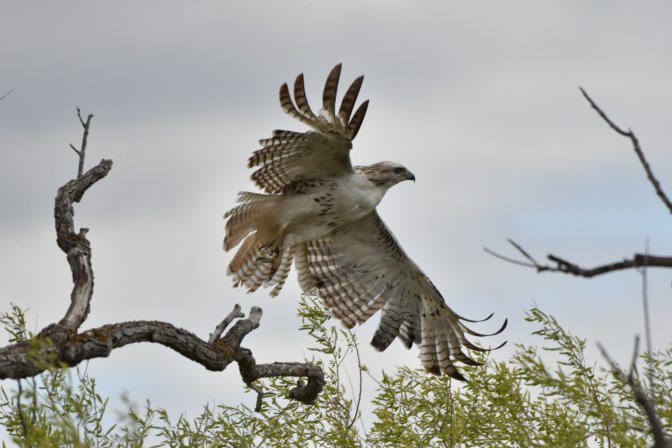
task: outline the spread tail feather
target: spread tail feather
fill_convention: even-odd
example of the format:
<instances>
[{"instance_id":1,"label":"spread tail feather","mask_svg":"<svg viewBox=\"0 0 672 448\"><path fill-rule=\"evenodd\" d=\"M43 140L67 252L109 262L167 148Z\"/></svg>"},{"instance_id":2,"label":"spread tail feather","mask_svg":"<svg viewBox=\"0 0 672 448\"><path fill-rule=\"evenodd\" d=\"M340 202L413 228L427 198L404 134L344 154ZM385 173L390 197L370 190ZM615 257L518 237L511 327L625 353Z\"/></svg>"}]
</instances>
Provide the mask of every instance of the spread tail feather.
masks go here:
<instances>
[{"instance_id":1,"label":"spread tail feather","mask_svg":"<svg viewBox=\"0 0 672 448\"><path fill-rule=\"evenodd\" d=\"M237 200L240 204L225 214L226 221L226 236L224 240L224 250L229 250L243 241L229 265L227 273L233 277L235 286L243 285L250 292L257 290L261 285L268 286L275 286L271 293L272 297L279 293L288 275L295 252L289 243L285 248L285 240L280 231L281 226L274 219L275 215L273 206L280 200L282 196L240 192Z\"/></svg>"},{"instance_id":2,"label":"spread tail feather","mask_svg":"<svg viewBox=\"0 0 672 448\"><path fill-rule=\"evenodd\" d=\"M275 255L270 245L258 240L258 234L255 232L247 237L236 253L228 268L227 274L232 276L236 287L242 285L248 289L248 292L254 292L272 277L272 266Z\"/></svg>"},{"instance_id":3,"label":"spread tail feather","mask_svg":"<svg viewBox=\"0 0 672 448\"><path fill-rule=\"evenodd\" d=\"M257 231L247 237L242 244L228 267L227 274L233 277L235 287L243 285L250 292L254 292L262 285L266 287L274 286L270 294L273 298L278 295L282 288L288 275L294 256L294 251L292 247L283 247L282 241L277 240L266 242L259 240Z\"/></svg>"},{"instance_id":4,"label":"spread tail feather","mask_svg":"<svg viewBox=\"0 0 672 448\"><path fill-rule=\"evenodd\" d=\"M277 196L244 192L240 192L237 200L240 204L229 211L224 215L224 219L228 219L226 223L226 235L224 241L224 249L227 251L239 244L246 236L258 229L258 222L266 210L277 200Z\"/></svg>"}]
</instances>

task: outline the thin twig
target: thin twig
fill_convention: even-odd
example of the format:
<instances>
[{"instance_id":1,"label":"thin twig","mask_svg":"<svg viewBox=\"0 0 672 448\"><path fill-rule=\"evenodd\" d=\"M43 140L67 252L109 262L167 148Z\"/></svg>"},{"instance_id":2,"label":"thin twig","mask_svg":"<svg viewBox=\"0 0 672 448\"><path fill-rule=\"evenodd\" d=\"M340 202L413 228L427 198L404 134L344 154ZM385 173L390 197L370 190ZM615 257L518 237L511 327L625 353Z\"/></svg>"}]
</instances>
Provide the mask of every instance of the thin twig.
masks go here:
<instances>
[{"instance_id":1,"label":"thin twig","mask_svg":"<svg viewBox=\"0 0 672 448\"><path fill-rule=\"evenodd\" d=\"M86 121L82 118L81 111L79 107L77 107L77 114L80 122L84 129L81 147L78 151L72 144L69 145L78 156L79 157L78 172L78 178L82 176L83 172L85 157L88 135L90 127L90 123L93 116L92 114L89 114Z\"/></svg>"},{"instance_id":2,"label":"thin twig","mask_svg":"<svg viewBox=\"0 0 672 448\"><path fill-rule=\"evenodd\" d=\"M639 346L640 340L638 335L636 336L635 337L635 341L633 349L633 352L630 364L629 377L633 377L635 375L636 371L636 363L639 356Z\"/></svg>"},{"instance_id":3,"label":"thin twig","mask_svg":"<svg viewBox=\"0 0 672 448\"><path fill-rule=\"evenodd\" d=\"M11 94L13 93L13 90L11 90L1 96L0 97L0 101L5 99L6 98Z\"/></svg>"},{"instance_id":4,"label":"thin twig","mask_svg":"<svg viewBox=\"0 0 672 448\"><path fill-rule=\"evenodd\" d=\"M615 124L601 109L590 97L582 87L578 87L591 106L612 129L621 135L630 139L641 164L645 171L648 179L653 186L656 193L667 208L671 214L672 212L672 203L663 190L660 183L654 175L648 162L645 157L638 140L636 136L632 130L625 131Z\"/></svg>"},{"instance_id":5,"label":"thin twig","mask_svg":"<svg viewBox=\"0 0 672 448\"><path fill-rule=\"evenodd\" d=\"M80 108L78 107L77 106L77 111L78 117L82 126L86 128L88 125L89 120L92 116L91 114L85 123L82 117Z\"/></svg>"},{"instance_id":6,"label":"thin twig","mask_svg":"<svg viewBox=\"0 0 672 448\"><path fill-rule=\"evenodd\" d=\"M22 387L21 380L19 379L17 380L18 388L17 405L17 409L22 427L23 433L25 438L28 439L28 431L27 426L24 415L21 402L22 394Z\"/></svg>"},{"instance_id":7,"label":"thin twig","mask_svg":"<svg viewBox=\"0 0 672 448\"><path fill-rule=\"evenodd\" d=\"M358 347L358 343L355 339L355 337L350 329L347 329L352 341L355 351L357 362L357 366L359 373L359 388L357 402L354 414L351 421L348 424L345 429L346 431L350 429L354 424L357 419L357 414L358 414L361 401L362 397L362 368L361 359Z\"/></svg>"},{"instance_id":8,"label":"thin twig","mask_svg":"<svg viewBox=\"0 0 672 448\"><path fill-rule=\"evenodd\" d=\"M590 268L586 268L552 254L547 255L548 260L553 264L542 264L538 262L525 250L516 242L509 240L509 243L513 245L528 261L519 260L514 258L502 255L487 248L483 248L485 252L495 257L510 263L526 267L533 268L538 272L558 272L588 278L611 272L632 268L651 267L657 267L672 268L672 257L660 256L651 255L647 253L643 254L634 254L632 258L623 260L618 262L610 263Z\"/></svg>"},{"instance_id":9,"label":"thin twig","mask_svg":"<svg viewBox=\"0 0 672 448\"><path fill-rule=\"evenodd\" d=\"M257 394L257 398L255 406L255 412L260 412L262 408L264 392L261 388L257 386L252 383L247 383L247 385L250 389L254 390Z\"/></svg>"},{"instance_id":10,"label":"thin twig","mask_svg":"<svg viewBox=\"0 0 672 448\"><path fill-rule=\"evenodd\" d=\"M645 263L640 270L642 278L642 300L644 316L644 322L646 342L646 347L648 355L649 373L648 378L650 387L653 387L653 359L651 358L652 354L652 338L650 316L648 296L648 280L647 257L645 257ZM649 238L647 237L645 241L645 254L649 254Z\"/></svg>"},{"instance_id":11,"label":"thin twig","mask_svg":"<svg viewBox=\"0 0 672 448\"><path fill-rule=\"evenodd\" d=\"M511 239L507 239L508 242L512 245L527 259L535 266L539 267L540 265L531 255L518 244L514 241Z\"/></svg>"},{"instance_id":12,"label":"thin twig","mask_svg":"<svg viewBox=\"0 0 672 448\"><path fill-rule=\"evenodd\" d=\"M241 312L241 308L239 304L236 304L233 309L222 321L216 328L214 332L210 336L208 343L211 344L218 340L224 331L230 324L234 319L239 318L244 318L245 314Z\"/></svg>"},{"instance_id":13,"label":"thin twig","mask_svg":"<svg viewBox=\"0 0 672 448\"><path fill-rule=\"evenodd\" d=\"M483 247L483 250L487 253L497 258L505 261L510 263L526 267L537 268L534 264L518 260L505 256L494 251L486 247Z\"/></svg>"}]
</instances>

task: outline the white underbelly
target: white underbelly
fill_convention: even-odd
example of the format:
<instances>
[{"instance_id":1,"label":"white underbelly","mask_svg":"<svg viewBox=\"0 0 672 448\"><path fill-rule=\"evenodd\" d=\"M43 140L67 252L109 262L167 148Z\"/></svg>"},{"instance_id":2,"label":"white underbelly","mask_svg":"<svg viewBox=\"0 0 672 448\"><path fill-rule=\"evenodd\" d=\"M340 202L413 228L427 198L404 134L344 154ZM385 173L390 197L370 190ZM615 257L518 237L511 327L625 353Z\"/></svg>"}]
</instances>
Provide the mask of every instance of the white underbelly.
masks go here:
<instances>
[{"instance_id":1,"label":"white underbelly","mask_svg":"<svg viewBox=\"0 0 672 448\"><path fill-rule=\"evenodd\" d=\"M282 211L282 221L287 222L286 235L291 235L294 243L311 240L324 238L340 226L354 222L366 216L374 210L382 198L384 192L367 180L353 174L353 179L349 179L324 188L319 188L304 194L288 197Z\"/></svg>"}]
</instances>

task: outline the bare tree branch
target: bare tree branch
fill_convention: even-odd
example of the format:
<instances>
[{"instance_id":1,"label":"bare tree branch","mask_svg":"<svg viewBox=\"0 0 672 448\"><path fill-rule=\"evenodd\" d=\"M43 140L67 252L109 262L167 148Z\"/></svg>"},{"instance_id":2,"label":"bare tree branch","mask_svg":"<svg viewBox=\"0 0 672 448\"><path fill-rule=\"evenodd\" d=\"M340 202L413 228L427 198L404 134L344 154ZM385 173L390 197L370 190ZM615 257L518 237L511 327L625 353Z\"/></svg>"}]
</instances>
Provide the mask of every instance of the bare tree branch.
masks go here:
<instances>
[{"instance_id":1,"label":"bare tree branch","mask_svg":"<svg viewBox=\"0 0 672 448\"><path fill-rule=\"evenodd\" d=\"M80 333L59 324L53 324L45 328L32 340L0 348L0 379L20 379L34 376L53 366L75 366L90 359L106 357L115 349L134 343L145 342L157 343L170 348L187 358L200 364L210 371L222 371L233 361L238 362L243 380L248 384L262 378L284 376L308 377L308 384L294 389L290 394L291 398L310 404L316 399L324 384L323 373L318 366L302 363L291 363L257 364L250 350L240 346L244 337L260 325L251 311L250 318L237 321L224 337L211 344L188 331L164 322L152 321L133 321L107 325Z\"/></svg>"},{"instance_id":2,"label":"bare tree branch","mask_svg":"<svg viewBox=\"0 0 672 448\"><path fill-rule=\"evenodd\" d=\"M666 434L662 423L656 411L654 402L640 386L636 380L636 363L639 353L639 338L635 337L635 347L628 375L626 376L622 369L611 359L606 350L602 345L598 343L598 347L602 354L609 364L614 375L621 381L629 386L633 393L635 400L644 412L650 425L654 440L654 448L672 448L672 438Z\"/></svg>"},{"instance_id":3,"label":"bare tree branch","mask_svg":"<svg viewBox=\"0 0 672 448\"><path fill-rule=\"evenodd\" d=\"M632 258L589 268L585 268L552 254L547 255L547 259L552 263L544 264L537 261L520 245L509 239L508 242L519 252L523 260L502 255L487 248L483 249L488 253L498 258L514 264L533 268L540 272L559 272L589 278L610 272L634 268L640 269L643 277L643 296L645 312L645 329L647 333L647 344L650 353L650 325L648 313L646 269L650 267L661 267L668 268L672 267L672 257L650 255L648 251L648 239L645 254L635 253ZM614 375L632 390L635 400L645 414L650 425L654 440L654 448L672 448L672 438L665 433L663 425L656 412L655 403L640 386L636 380L636 363L639 352L639 337L635 341L635 347L628 375L611 359L602 345L598 343L598 347L609 364ZM580 87L581 92L591 106L612 129L619 134L630 139L635 152L658 196L672 214L672 204L662 189L659 182L655 177L644 155L637 138L632 130L624 131L613 122L590 97L584 89Z\"/></svg>"},{"instance_id":4,"label":"bare tree branch","mask_svg":"<svg viewBox=\"0 0 672 448\"><path fill-rule=\"evenodd\" d=\"M7 92L1 96L0 97L0 101L6 98L11 94L13 93L13 90L11 90Z\"/></svg>"},{"instance_id":5,"label":"bare tree branch","mask_svg":"<svg viewBox=\"0 0 672 448\"><path fill-rule=\"evenodd\" d=\"M582 277L589 278L611 272L627 269L649 267L661 267L668 268L672 267L672 257L636 253L630 258L617 262L605 264L590 268L585 268L552 254L546 256L553 263L547 264L543 264L538 262L533 258L518 244L512 240L508 240L523 256L528 262L516 259L502 255L487 248L483 248L487 253L511 263L527 267L533 268L538 272L558 272Z\"/></svg>"},{"instance_id":6,"label":"bare tree branch","mask_svg":"<svg viewBox=\"0 0 672 448\"><path fill-rule=\"evenodd\" d=\"M84 164L87 143L90 126L91 119L93 118L93 114L89 114L86 121L82 118L81 111L79 107L77 107L77 114L80 122L84 129L81 147L78 151L72 144L69 145L78 156L79 157L78 172L78 177L82 177Z\"/></svg>"},{"instance_id":7,"label":"bare tree branch","mask_svg":"<svg viewBox=\"0 0 672 448\"><path fill-rule=\"evenodd\" d=\"M215 329L215 330L210 336L208 343L212 344L219 339L224 330L228 327L233 320L237 318L243 318L246 316L241 312L241 308L239 304L236 304L233 309Z\"/></svg>"},{"instance_id":8,"label":"bare tree branch","mask_svg":"<svg viewBox=\"0 0 672 448\"><path fill-rule=\"evenodd\" d=\"M656 193L668 209L671 214L672 212L672 203L668 198L657 179L654 175L647 160L646 159L636 136L632 130L625 131L616 125L601 109L591 98L583 88L579 86L579 88L583 95L593 108L613 130L621 135L630 139L634 149L646 173L648 179L654 187Z\"/></svg>"},{"instance_id":9,"label":"bare tree branch","mask_svg":"<svg viewBox=\"0 0 672 448\"><path fill-rule=\"evenodd\" d=\"M138 342L151 342L166 346L213 371L222 370L235 359L235 354L242 339L259 325L247 320L240 320L227 334L226 341L212 345L202 340L189 331L178 328L169 323L154 321L132 321L107 325L79 333L60 324L53 324L46 327L32 340L5 347L0 350L0 379L32 377L53 366L75 366L84 361L96 358L107 357L114 349Z\"/></svg>"},{"instance_id":10,"label":"bare tree branch","mask_svg":"<svg viewBox=\"0 0 672 448\"><path fill-rule=\"evenodd\" d=\"M652 351L652 336L649 305L648 294L648 264L639 269L642 282L642 301L644 320L644 326L646 341L646 351L649 355L649 384L653 386L653 358L651 357ZM647 236L645 243L645 251L648 255L649 249L649 240Z\"/></svg>"},{"instance_id":11,"label":"bare tree branch","mask_svg":"<svg viewBox=\"0 0 672 448\"><path fill-rule=\"evenodd\" d=\"M237 358L241 374L245 382L249 384L257 379L276 377L308 377L308 382L304 384L301 380L297 381L297 386L290 391L289 398L308 404L312 403L318 396L324 385L324 377L322 369L319 366L307 363L288 363L276 362L271 364L247 365L248 359Z\"/></svg>"},{"instance_id":12,"label":"bare tree branch","mask_svg":"<svg viewBox=\"0 0 672 448\"><path fill-rule=\"evenodd\" d=\"M524 260L516 259L493 251L486 247L484 249L488 254L508 262L526 267L534 268L538 272L559 272L587 278L593 277L607 273L621 270L634 268L661 267L668 268L672 267L672 257L650 255L647 248L647 254L635 253L632 258L605 264L590 268L586 268L552 254L547 255L547 259L552 263L544 264L537 261L520 245L510 239L508 241L522 256ZM662 189L659 182L655 177L644 155L637 138L632 130L625 131L615 124L606 114L592 99L583 88L578 87L591 106L610 127L614 131L631 140L633 148L658 196L672 214L672 203Z\"/></svg>"},{"instance_id":13,"label":"bare tree branch","mask_svg":"<svg viewBox=\"0 0 672 448\"><path fill-rule=\"evenodd\" d=\"M357 419L361 403L362 397L362 388L363 384L362 379L362 364L359 350L357 342L353 346L355 351L357 362L357 369L359 373L359 378L358 393L357 402L352 418L348 424L345 429L348 430L353 426ZM348 329L348 333L350 334L351 338L354 338L352 331ZM354 390L351 382L350 387Z\"/></svg>"},{"instance_id":14,"label":"bare tree branch","mask_svg":"<svg viewBox=\"0 0 672 448\"><path fill-rule=\"evenodd\" d=\"M324 375L321 367L307 363L287 363L257 364L250 350L240 346L243 338L260 325L262 310L256 306L251 309L249 318L238 320L224 336L220 337L233 320L244 317L238 304L233 310L215 329L208 341L201 339L189 331L176 327L169 323L154 321L134 321L111 324L81 332L80 327L88 315L93 292L94 278L91 262L91 245L86 236L88 229L84 228L75 231L73 202L80 202L84 194L92 185L107 176L112 167L112 161L103 159L99 164L83 173L84 160L91 115L84 121L78 108L78 117L85 130L80 151L73 147L79 156L79 175L59 188L55 202L54 214L58 245L65 253L71 268L74 286L71 295L71 303L64 317L57 323L44 328L31 340L10 345L0 348L0 380L9 378L18 379L33 377L51 367L71 367L90 359L106 357L115 349L134 343L149 342L163 345L213 371L222 371L232 362L237 362L244 382L257 390L251 383L262 378L284 376L307 377L307 384L300 382L290 393L289 398L306 403L313 403L324 386Z\"/></svg>"}]
</instances>

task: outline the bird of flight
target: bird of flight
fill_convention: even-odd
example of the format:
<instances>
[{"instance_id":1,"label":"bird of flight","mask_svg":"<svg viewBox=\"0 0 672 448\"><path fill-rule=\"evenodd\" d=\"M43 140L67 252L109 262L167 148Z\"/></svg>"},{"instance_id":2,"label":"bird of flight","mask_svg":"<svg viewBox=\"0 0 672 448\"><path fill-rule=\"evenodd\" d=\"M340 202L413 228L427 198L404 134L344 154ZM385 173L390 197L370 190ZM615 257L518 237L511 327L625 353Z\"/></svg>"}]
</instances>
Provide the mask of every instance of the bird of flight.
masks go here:
<instances>
[{"instance_id":1,"label":"bird of flight","mask_svg":"<svg viewBox=\"0 0 672 448\"><path fill-rule=\"evenodd\" d=\"M250 178L266 193L240 192L237 201L238 205L225 214L226 221L225 251L240 245L228 268L236 286L242 285L251 293L262 285L274 287L270 293L274 297L280 291L294 262L301 288L307 292L316 291L334 316L348 328L363 322L380 310L382 319L370 344L382 352L398 337L408 349L414 344L420 347L420 358L426 370L437 375L446 374L456 379L466 380L453 364L457 361L470 365L478 364L461 350L486 351L469 341L465 335L484 336L499 334L506 326L506 320L498 331L489 335L478 333L467 327L463 322L477 322L461 317L449 308L433 283L406 254L375 210L389 188L404 180L416 180L406 167L394 162L385 161L366 166L353 166L350 159L352 143L362 124L369 103L365 101L353 112L363 80L361 75L348 88L336 112L336 100L341 64L337 64L329 74L324 88L322 109L317 115L311 110L306 97L303 74L298 75L294 84L294 101L286 83L280 87L280 105L285 112L311 128L308 132L276 130L270 138L260 140L261 147L249 157L248 168L256 168Z\"/></svg>"}]
</instances>

